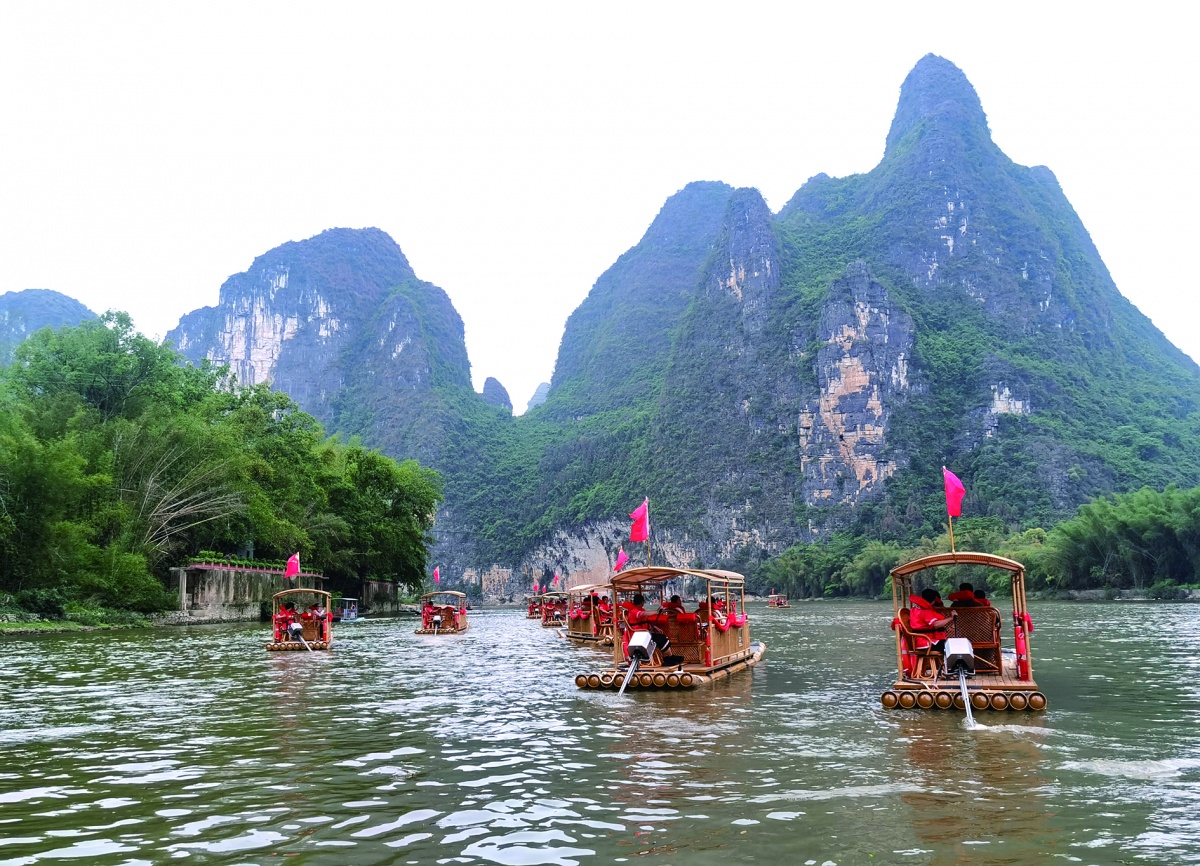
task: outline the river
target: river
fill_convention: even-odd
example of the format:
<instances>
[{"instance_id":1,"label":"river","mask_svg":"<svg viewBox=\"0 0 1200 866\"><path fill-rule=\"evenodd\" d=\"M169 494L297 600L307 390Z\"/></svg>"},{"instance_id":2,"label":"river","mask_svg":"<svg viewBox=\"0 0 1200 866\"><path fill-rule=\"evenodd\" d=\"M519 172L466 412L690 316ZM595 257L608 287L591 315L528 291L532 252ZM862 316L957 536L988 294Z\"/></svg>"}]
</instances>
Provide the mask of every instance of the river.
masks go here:
<instances>
[{"instance_id":1,"label":"river","mask_svg":"<svg viewBox=\"0 0 1200 866\"><path fill-rule=\"evenodd\" d=\"M0 865L73 860L89 864L226 863L249 864L495 864L685 863L855 864L1186 863L1200 862L1200 604L1033 604L1035 676L1050 702L1046 713L979 713L980 730L966 730L961 713L882 710L877 697L895 676L889 605L871 602L798 603L786 611L750 606L753 637L768 643L764 665L694 692L579 692L572 677L604 660L598 650L569 644L516 611L474 611L470 633L455 638L415 636L413 619L373 620L338 627L332 653L266 653L267 626L252 624L3 638L5 700L0 711Z\"/></svg>"}]
</instances>

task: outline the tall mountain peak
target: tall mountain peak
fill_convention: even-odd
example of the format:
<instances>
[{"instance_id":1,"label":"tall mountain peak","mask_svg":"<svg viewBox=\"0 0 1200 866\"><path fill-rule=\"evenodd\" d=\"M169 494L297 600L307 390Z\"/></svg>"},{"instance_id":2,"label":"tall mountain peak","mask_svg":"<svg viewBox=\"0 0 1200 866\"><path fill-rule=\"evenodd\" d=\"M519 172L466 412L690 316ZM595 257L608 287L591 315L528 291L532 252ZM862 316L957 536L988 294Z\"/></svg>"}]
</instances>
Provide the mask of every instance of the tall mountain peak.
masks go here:
<instances>
[{"instance_id":1,"label":"tall mountain peak","mask_svg":"<svg viewBox=\"0 0 1200 866\"><path fill-rule=\"evenodd\" d=\"M977 93L964 73L950 61L929 53L915 65L902 84L897 108L886 142L885 157L896 154L905 140L913 133L940 135L951 133L968 140L991 142L986 116Z\"/></svg>"}]
</instances>

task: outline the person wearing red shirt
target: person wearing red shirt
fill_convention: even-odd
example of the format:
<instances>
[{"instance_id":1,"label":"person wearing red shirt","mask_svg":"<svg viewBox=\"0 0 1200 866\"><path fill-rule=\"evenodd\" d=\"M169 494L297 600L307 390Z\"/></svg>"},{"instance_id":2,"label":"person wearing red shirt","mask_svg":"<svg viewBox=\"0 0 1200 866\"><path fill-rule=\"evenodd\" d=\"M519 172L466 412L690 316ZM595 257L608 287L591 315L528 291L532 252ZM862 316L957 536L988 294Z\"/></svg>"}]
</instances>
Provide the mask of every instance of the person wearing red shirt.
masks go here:
<instances>
[{"instance_id":1,"label":"person wearing red shirt","mask_svg":"<svg viewBox=\"0 0 1200 866\"><path fill-rule=\"evenodd\" d=\"M943 617L940 613L934 610L934 602L939 599L937 591L928 587L918 596L910 596L912 606L909 622L910 628L915 632L921 632L915 637L917 650L932 646L935 651L942 651L946 637L945 629L956 619L957 613L951 610L948 616Z\"/></svg>"},{"instance_id":2,"label":"person wearing red shirt","mask_svg":"<svg viewBox=\"0 0 1200 866\"><path fill-rule=\"evenodd\" d=\"M948 597L952 607L956 608L961 607L971 607L978 606L972 584L965 582L959 585L958 591L951 593Z\"/></svg>"}]
</instances>

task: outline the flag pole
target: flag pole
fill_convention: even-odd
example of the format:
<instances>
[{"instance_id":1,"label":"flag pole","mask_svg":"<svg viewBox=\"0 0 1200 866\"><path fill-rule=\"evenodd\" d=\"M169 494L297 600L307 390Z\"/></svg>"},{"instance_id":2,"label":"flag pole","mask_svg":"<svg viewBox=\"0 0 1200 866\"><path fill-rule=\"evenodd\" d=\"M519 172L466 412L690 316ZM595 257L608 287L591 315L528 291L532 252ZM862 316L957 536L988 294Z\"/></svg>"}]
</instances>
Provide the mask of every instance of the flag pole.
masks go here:
<instances>
[{"instance_id":1,"label":"flag pole","mask_svg":"<svg viewBox=\"0 0 1200 866\"><path fill-rule=\"evenodd\" d=\"M949 533L951 552L953 555L955 552L955 547L953 531L953 517L948 515L949 527Z\"/></svg>"}]
</instances>

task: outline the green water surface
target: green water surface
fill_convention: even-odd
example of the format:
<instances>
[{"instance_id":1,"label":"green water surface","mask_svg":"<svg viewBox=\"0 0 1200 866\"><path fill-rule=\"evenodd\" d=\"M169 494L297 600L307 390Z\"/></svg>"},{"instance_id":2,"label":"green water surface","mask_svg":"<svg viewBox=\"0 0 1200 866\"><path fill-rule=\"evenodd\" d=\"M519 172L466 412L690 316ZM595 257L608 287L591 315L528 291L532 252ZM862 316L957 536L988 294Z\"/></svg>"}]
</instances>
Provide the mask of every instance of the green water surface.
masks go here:
<instances>
[{"instance_id":1,"label":"green water surface","mask_svg":"<svg viewBox=\"0 0 1200 866\"><path fill-rule=\"evenodd\" d=\"M787 611L750 607L753 637L768 644L764 665L692 692L580 692L572 676L605 663L600 651L570 644L517 611L477 611L466 636L417 637L412 620L373 620L339 627L333 653L266 653L267 627L252 624L0 639L6 695L0 713L0 865L39 863L436 864L712 863L841 864L1200 863L1200 605L1046 603L1035 605L1035 676L1051 702L1047 713L980 713L983 729L967 731L960 713L882 710L877 696L895 678L890 604L799 602Z\"/></svg>"}]
</instances>

